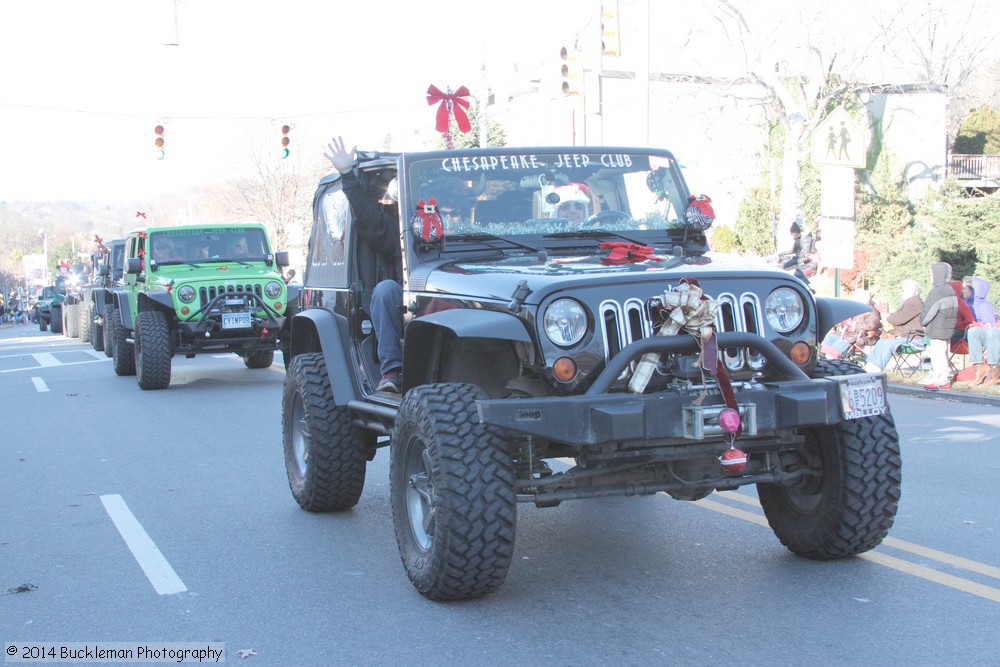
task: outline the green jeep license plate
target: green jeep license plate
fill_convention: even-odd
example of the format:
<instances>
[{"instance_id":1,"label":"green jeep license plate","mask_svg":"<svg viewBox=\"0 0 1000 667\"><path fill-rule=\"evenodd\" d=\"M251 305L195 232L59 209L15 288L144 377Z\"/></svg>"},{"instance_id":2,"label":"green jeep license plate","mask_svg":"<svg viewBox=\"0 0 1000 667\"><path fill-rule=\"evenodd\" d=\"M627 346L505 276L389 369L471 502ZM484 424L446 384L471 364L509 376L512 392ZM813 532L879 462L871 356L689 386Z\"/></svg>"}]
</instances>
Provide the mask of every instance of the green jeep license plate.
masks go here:
<instances>
[{"instance_id":1,"label":"green jeep license plate","mask_svg":"<svg viewBox=\"0 0 1000 667\"><path fill-rule=\"evenodd\" d=\"M222 313L222 329L237 329L250 328L252 324L251 313Z\"/></svg>"}]
</instances>

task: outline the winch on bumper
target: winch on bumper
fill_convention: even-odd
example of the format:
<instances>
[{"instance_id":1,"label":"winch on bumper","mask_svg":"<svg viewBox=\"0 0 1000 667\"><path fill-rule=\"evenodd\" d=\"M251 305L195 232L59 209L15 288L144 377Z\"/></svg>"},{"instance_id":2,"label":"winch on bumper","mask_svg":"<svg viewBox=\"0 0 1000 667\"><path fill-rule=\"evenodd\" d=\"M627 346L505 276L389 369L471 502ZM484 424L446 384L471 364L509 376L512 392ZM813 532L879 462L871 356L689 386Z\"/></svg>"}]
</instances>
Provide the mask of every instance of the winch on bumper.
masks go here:
<instances>
[{"instance_id":1,"label":"winch on bumper","mask_svg":"<svg viewBox=\"0 0 1000 667\"><path fill-rule=\"evenodd\" d=\"M690 335L644 338L623 348L608 364L585 393L581 395L477 400L480 422L518 434L540 438L578 448L616 442L641 442L658 446L721 438L725 435L716 418L727 407L718 384L666 390L648 394L608 393L630 364L647 352L687 353L698 352L698 342ZM856 375L825 379L810 379L769 341L753 334L719 333L718 348L747 347L765 356L772 373L781 379L738 383L732 385L742 424L741 441L772 440L783 430L836 424L849 419L886 413L884 374ZM860 391L877 395L871 403L854 395Z\"/></svg>"},{"instance_id":2,"label":"winch on bumper","mask_svg":"<svg viewBox=\"0 0 1000 667\"><path fill-rule=\"evenodd\" d=\"M219 293L188 319L179 321L177 325L181 339L189 342L196 346L214 346L235 343L245 344L255 339L265 344L261 349L272 349L278 333L286 318L267 305L263 298L251 290ZM263 310L263 318L257 314Z\"/></svg>"}]
</instances>

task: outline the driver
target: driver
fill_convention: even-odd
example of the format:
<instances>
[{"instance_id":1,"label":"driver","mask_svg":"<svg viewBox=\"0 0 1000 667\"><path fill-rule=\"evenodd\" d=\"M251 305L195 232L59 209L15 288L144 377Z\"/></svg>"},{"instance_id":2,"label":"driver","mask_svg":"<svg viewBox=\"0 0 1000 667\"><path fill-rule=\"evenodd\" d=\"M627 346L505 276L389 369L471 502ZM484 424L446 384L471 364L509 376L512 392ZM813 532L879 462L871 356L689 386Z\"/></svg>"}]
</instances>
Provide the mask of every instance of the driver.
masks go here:
<instances>
[{"instance_id":1,"label":"driver","mask_svg":"<svg viewBox=\"0 0 1000 667\"><path fill-rule=\"evenodd\" d=\"M577 227L583 224L592 213L593 204L588 186L574 182L563 186L557 186L554 191L558 198L558 202L551 216L553 218L567 219L571 226Z\"/></svg>"}]
</instances>

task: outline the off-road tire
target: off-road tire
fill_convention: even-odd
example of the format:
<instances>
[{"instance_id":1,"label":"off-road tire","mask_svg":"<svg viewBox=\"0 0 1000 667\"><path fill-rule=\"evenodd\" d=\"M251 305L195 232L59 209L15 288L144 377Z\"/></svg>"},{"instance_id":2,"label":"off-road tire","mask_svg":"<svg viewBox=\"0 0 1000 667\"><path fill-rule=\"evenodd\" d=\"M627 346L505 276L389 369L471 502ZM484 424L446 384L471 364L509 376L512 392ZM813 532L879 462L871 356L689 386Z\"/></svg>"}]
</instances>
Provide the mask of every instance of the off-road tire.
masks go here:
<instances>
[{"instance_id":1,"label":"off-road tire","mask_svg":"<svg viewBox=\"0 0 1000 667\"><path fill-rule=\"evenodd\" d=\"M92 316L89 323L90 337L90 341L92 346L95 351L102 351L105 349L104 330L103 325L97 323L96 319Z\"/></svg>"},{"instance_id":2,"label":"off-road tire","mask_svg":"<svg viewBox=\"0 0 1000 667\"><path fill-rule=\"evenodd\" d=\"M253 352L244 354L243 359L245 366L250 369L261 369L268 368L273 364L274 354L273 350Z\"/></svg>"},{"instance_id":3,"label":"off-road tire","mask_svg":"<svg viewBox=\"0 0 1000 667\"><path fill-rule=\"evenodd\" d=\"M39 328L40 332L46 332L48 328L48 320L40 315L38 319Z\"/></svg>"},{"instance_id":4,"label":"off-road tire","mask_svg":"<svg viewBox=\"0 0 1000 667\"><path fill-rule=\"evenodd\" d=\"M50 307L50 316L49 321L50 329L53 334L63 334L63 310L62 306Z\"/></svg>"},{"instance_id":5,"label":"off-road tire","mask_svg":"<svg viewBox=\"0 0 1000 667\"><path fill-rule=\"evenodd\" d=\"M103 343L103 349L107 357L112 357L114 352L114 340L115 322L117 318L117 312L115 308L106 305L104 317L104 322L102 327Z\"/></svg>"},{"instance_id":6,"label":"off-road tire","mask_svg":"<svg viewBox=\"0 0 1000 667\"><path fill-rule=\"evenodd\" d=\"M403 565L413 585L426 597L436 600L458 600L478 597L497 590L504 581L512 559L516 528L516 501L513 460L507 443L497 432L479 423L475 400L488 397L480 387L469 384L452 383L427 385L412 389L403 397L391 438L390 471L390 494L396 539Z\"/></svg>"},{"instance_id":7,"label":"off-road tire","mask_svg":"<svg viewBox=\"0 0 1000 667\"><path fill-rule=\"evenodd\" d=\"M313 512L342 511L354 507L360 499L365 480L366 466L374 439L373 434L351 423L347 407L335 404L322 352L297 355L290 364L283 386L282 411L282 430L284 454L290 489L294 498L303 509Z\"/></svg>"},{"instance_id":8,"label":"off-road tire","mask_svg":"<svg viewBox=\"0 0 1000 667\"><path fill-rule=\"evenodd\" d=\"M122 323L115 310L115 314L113 328L113 353L112 357L114 370L118 376L128 376L136 374L135 364L134 347L133 343L128 341L127 339L131 333Z\"/></svg>"},{"instance_id":9,"label":"off-road tire","mask_svg":"<svg viewBox=\"0 0 1000 667\"><path fill-rule=\"evenodd\" d=\"M781 542L793 553L810 559L825 560L846 557L870 550L882 541L892 526L900 498L901 476L901 460L898 436L891 413L885 415L844 421L832 426L805 429L806 445L814 460L822 462L822 479L802 478L793 485L757 484L758 496L770 526ZM820 360L812 376L819 378L864 373L855 363L842 360Z\"/></svg>"},{"instance_id":10,"label":"off-road tire","mask_svg":"<svg viewBox=\"0 0 1000 667\"><path fill-rule=\"evenodd\" d=\"M169 326L166 314L159 310L140 311L137 316L134 341L135 370L139 387L144 390L155 390L168 388L171 377L171 350Z\"/></svg>"},{"instance_id":11,"label":"off-road tire","mask_svg":"<svg viewBox=\"0 0 1000 667\"><path fill-rule=\"evenodd\" d=\"M80 342L86 343L91 341L91 334L92 312L89 302L84 301L77 306L78 310L78 329Z\"/></svg>"},{"instance_id":12,"label":"off-road tire","mask_svg":"<svg viewBox=\"0 0 1000 667\"><path fill-rule=\"evenodd\" d=\"M63 331L65 336L71 338L79 338L79 305L77 304L63 306L64 324Z\"/></svg>"}]
</instances>

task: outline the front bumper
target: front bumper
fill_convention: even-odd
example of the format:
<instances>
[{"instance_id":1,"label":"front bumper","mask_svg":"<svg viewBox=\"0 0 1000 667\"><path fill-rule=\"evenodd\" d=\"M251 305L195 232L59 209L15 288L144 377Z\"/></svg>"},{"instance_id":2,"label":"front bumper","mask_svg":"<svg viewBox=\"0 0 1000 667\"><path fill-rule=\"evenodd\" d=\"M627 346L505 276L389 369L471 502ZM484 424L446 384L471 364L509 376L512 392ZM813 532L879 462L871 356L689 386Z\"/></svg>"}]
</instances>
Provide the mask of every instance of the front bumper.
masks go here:
<instances>
[{"instance_id":1,"label":"front bumper","mask_svg":"<svg viewBox=\"0 0 1000 667\"><path fill-rule=\"evenodd\" d=\"M193 314L191 318L177 322L176 329L178 335L174 343L175 352L191 352L208 349L237 349L241 351L263 351L276 349L279 333L285 325L286 317L269 307L261 297L250 291L222 292ZM249 312L251 313L249 328L223 329L223 313ZM236 309L225 307L226 299L244 298L247 306ZM258 312L263 312L264 316L257 316Z\"/></svg>"},{"instance_id":2,"label":"front bumper","mask_svg":"<svg viewBox=\"0 0 1000 667\"><path fill-rule=\"evenodd\" d=\"M579 447L631 441L654 445L700 441L724 436L714 419L726 403L717 384L644 394L607 393L631 362L648 352L694 353L698 344L690 335L647 338L630 344L611 360L583 395L479 400L477 405L481 422L514 433ZM841 399L841 379L810 379L770 342L753 334L719 333L719 347L748 347L765 356L772 372L780 379L734 385L734 394L745 427L740 440L773 439L781 430L836 424L846 420ZM880 379L885 390L885 375Z\"/></svg>"}]
</instances>

